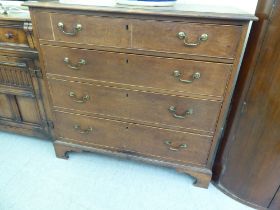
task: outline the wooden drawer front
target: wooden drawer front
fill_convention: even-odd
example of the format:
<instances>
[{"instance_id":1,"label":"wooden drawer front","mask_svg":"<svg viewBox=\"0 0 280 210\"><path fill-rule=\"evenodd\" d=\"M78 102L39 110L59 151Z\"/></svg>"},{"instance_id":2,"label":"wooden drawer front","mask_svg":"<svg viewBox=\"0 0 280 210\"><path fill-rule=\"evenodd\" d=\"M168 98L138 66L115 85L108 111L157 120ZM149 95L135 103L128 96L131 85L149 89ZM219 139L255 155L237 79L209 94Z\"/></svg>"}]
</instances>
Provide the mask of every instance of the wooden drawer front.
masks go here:
<instances>
[{"instance_id":1,"label":"wooden drawer front","mask_svg":"<svg viewBox=\"0 0 280 210\"><path fill-rule=\"evenodd\" d=\"M234 58L238 43L240 39L242 27L236 26L192 23L181 23L158 21L133 21L133 48L165 52L185 54L207 56L225 58ZM177 35L180 32L184 32L188 38L185 43L197 43L199 38L203 34L208 34L208 41L203 41L197 46L185 46L183 39L179 39Z\"/></svg>"},{"instance_id":2,"label":"wooden drawer front","mask_svg":"<svg viewBox=\"0 0 280 210\"><path fill-rule=\"evenodd\" d=\"M204 56L234 59L237 47L241 35L242 27L233 25L224 25L165 21L147 20L140 20L109 17L104 17L81 15L50 13L35 13L35 18L38 26L39 35L41 39L53 40L62 42L86 44L99 46L110 47L124 48L162 52ZM182 39L178 38L179 32L184 32L188 38ZM202 34L207 34L207 40L203 41L199 41ZM187 44L198 44L197 46L187 46Z\"/></svg>"},{"instance_id":3,"label":"wooden drawer front","mask_svg":"<svg viewBox=\"0 0 280 210\"><path fill-rule=\"evenodd\" d=\"M101 147L125 153L165 159L170 161L192 163L201 165L205 165L207 160L208 155L211 144L212 137L192 134L188 133L169 131L171 130L160 129L117 121L108 120L104 119L92 118L70 114L66 114L55 112L56 118L55 127L58 137L66 138L76 140L74 143L87 144L97 148Z\"/></svg>"},{"instance_id":4,"label":"wooden drawer front","mask_svg":"<svg viewBox=\"0 0 280 210\"><path fill-rule=\"evenodd\" d=\"M2 43L9 44L13 44L28 45L28 41L24 30L22 29L15 28L3 27L5 28L0 28L0 42Z\"/></svg>"},{"instance_id":5,"label":"wooden drawer front","mask_svg":"<svg viewBox=\"0 0 280 210\"><path fill-rule=\"evenodd\" d=\"M101 46L120 47L126 48L130 46L130 32L127 20L119 18L114 18L100 17L80 15L60 14L51 14L51 18L52 20L54 37L56 41L71 42L76 43L89 44ZM68 33L74 32L77 24L81 24L81 30L76 32L75 31L76 35L68 35L63 32L61 28L57 25L62 23L64 28L63 30ZM51 34L51 31L47 32Z\"/></svg>"},{"instance_id":6,"label":"wooden drawer front","mask_svg":"<svg viewBox=\"0 0 280 210\"><path fill-rule=\"evenodd\" d=\"M224 64L190 61L179 59L173 59L117 53L112 53L90 50L84 50L46 46L42 46L42 51L44 55L47 73L63 75L74 77L79 77L113 83L124 84L132 86L151 88L161 91L177 92L177 94L184 95L194 94L221 97L223 96L226 85L232 66ZM85 60L86 64L76 66L82 59ZM182 75L176 77L174 74L175 71L179 71ZM193 81L190 84L179 80L179 79ZM200 78L194 80L193 76L199 74ZM78 67L78 69L72 69L69 65ZM64 58L68 58L69 63L64 62Z\"/></svg>"},{"instance_id":7,"label":"wooden drawer front","mask_svg":"<svg viewBox=\"0 0 280 210\"><path fill-rule=\"evenodd\" d=\"M95 85L90 85L73 82L63 82L59 80L55 80L49 79L54 106L78 110L103 115L116 117L124 119L131 119L139 122L143 122L169 126L174 128L178 128L200 130L211 132L214 132L217 119L221 107L221 103L217 102L180 97L136 91ZM176 107L176 115L183 115L188 111L193 113L187 113L184 119L178 119L174 117L174 113L168 110L172 106ZM74 101L83 99L85 103L78 103ZM72 97L70 97L70 92L72 92Z\"/></svg>"}]
</instances>

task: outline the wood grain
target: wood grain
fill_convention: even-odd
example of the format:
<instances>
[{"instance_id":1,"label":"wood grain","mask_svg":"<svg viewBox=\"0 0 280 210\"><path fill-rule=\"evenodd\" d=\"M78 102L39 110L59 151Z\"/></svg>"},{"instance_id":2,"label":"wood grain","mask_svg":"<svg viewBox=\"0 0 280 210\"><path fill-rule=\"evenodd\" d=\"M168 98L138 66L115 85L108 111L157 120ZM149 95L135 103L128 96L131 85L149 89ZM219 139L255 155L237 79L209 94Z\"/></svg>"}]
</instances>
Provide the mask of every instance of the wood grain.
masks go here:
<instances>
[{"instance_id":1,"label":"wood grain","mask_svg":"<svg viewBox=\"0 0 280 210\"><path fill-rule=\"evenodd\" d=\"M106 83L110 83L111 85L150 91L164 92L168 92L179 95L198 95L204 98L208 96L212 98L216 96L218 100L222 100L224 92L230 73L232 66L227 64L205 62L201 62L179 59L175 59L159 57L145 56L121 53L117 53L73 48L64 48L52 46L45 46L41 46L42 52L45 58L45 68L48 73L57 75L68 76L73 80L77 77L97 82ZM201 73L201 77L189 84L181 82L173 74L176 70L180 71L182 75L180 78L184 80L193 80L193 74L197 72ZM75 66L82 59L86 60L86 64L81 66L78 70L72 69L64 62L64 58L69 58L71 65Z\"/></svg>"},{"instance_id":2,"label":"wood grain","mask_svg":"<svg viewBox=\"0 0 280 210\"><path fill-rule=\"evenodd\" d=\"M0 129L3 131L13 132L25 135L34 136L42 138L50 138L48 125L45 120L45 107L41 105L41 90L45 87L38 88L38 80L40 80L39 76L34 73L35 71L40 72L39 66L35 64L39 54L35 50L32 32L32 24L24 19L20 20L18 18L12 19L14 18L6 19L4 18L0 20L0 93L1 97L0 108Z\"/></svg>"},{"instance_id":3,"label":"wood grain","mask_svg":"<svg viewBox=\"0 0 280 210\"><path fill-rule=\"evenodd\" d=\"M28 45L28 41L24 31L22 27L22 29L10 28L6 27L8 28L1 27L1 24L0 27L0 43L11 44Z\"/></svg>"},{"instance_id":4,"label":"wood grain","mask_svg":"<svg viewBox=\"0 0 280 210\"><path fill-rule=\"evenodd\" d=\"M43 9L58 11L56 10L72 11L74 10L80 13L91 12L89 13L101 14L105 13L115 15L139 15L143 17L148 16L159 16L171 18L181 17L184 18L195 18L199 21L207 19L214 19L230 21L235 20L242 21L255 20L258 18L241 10L237 11L219 12L209 12L193 11L189 11L189 6L187 5L181 4L176 7L156 7L148 9L145 7L121 6L117 5L111 6L97 6L79 5L63 4L56 2L27 2L22 5L38 10ZM229 9L221 7L220 8L221 11L225 11ZM208 10L211 9L208 4ZM213 10L217 9L217 7L214 7Z\"/></svg>"},{"instance_id":5,"label":"wood grain","mask_svg":"<svg viewBox=\"0 0 280 210\"><path fill-rule=\"evenodd\" d=\"M242 27L238 26L226 25L209 24L187 23L160 21L149 20L151 21L134 20L132 25L133 27L132 34L133 38L132 47L138 49L182 54L200 55L201 56L224 58L234 58L236 49L241 35ZM189 47L184 45L184 41L179 39L177 35L179 32L185 32L188 37L187 43L196 43L202 34L208 34L208 40L201 42L201 44L196 47ZM223 37L219 35L223 33Z\"/></svg>"},{"instance_id":6,"label":"wood grain","mask_svg":"<svg viewBox=\"0 0 280 210\"><path fill-rule=\"evenodd\" d=\"M120 152L121 153L125 153L145 156L157 159L162 159L174 162L189 163L201 165L205 165L206 164L208 152L211 144L211 137L209 136L195 135L187 133L177 132L129 123L118 121L113 121L100 118L91 118L82 116L65 114L57 112L55 113L57 122L56 131L57 136L64 138L66 142L71 142L77 144L83 144L95 147L99 147ZM169 149L171 146L165 144L166 141L171 141L173 147L177 147L182 144L187 144L187 149L178 149L178 151L173 151ZM74 128L75 124L81 126L81 129L85 129L92 128L92 132L84 134L78 133L81 131Z\"/></svg>"},{"instance_id":7,"label":"wood grain","mask_svg":"<svg viewBox=\"0 0 280 210\"><path fill-rule=\"evenodd\" d=\"M35 34L43 66L43 74L48 83L51 106L53 106L55 146L57 156L65 158L66 151L86 151L107 153L119 156L125 156L175 168L184 173L190 174L197 179L197 186L204 187L208 186L212 174L211 170L220 136L225 120L238 72L250 19L246 19L240 12L240 17L230 14L223 14L183 12L178 9L171 11L163 11L159 9L157 13L137 8L125 9L117 7L86 7L74 5L63 5L54 3L36 4L30 3L32 21L35 25ZM164 136L169 137L169 132L176 139L175 146L179 146L179 139L194 140L187 135L206 136L209 140L207 155L204 149L190 156L182 155L183 159L177 156L173 156L174 160L166 159L168 155L156 144ZM82 137L70 132L74 125L68 124L72 120L80 124L77 128L88 129L91 124L102 130L106 130L106 138L111 140L106 142L106 148L101 148L92 141L102 145L102 138L105 134L89 137ZM195 68L208 68L201 71L201 80L194 81L191 85L185 86L172 76L175 67L182 71L183 79L191 77ZM188 42L196 42L201 33L208 33L208 40L201 43L195 47L189 48L176 36L181 30L189 34ZM178 120L167 110L171 106L176 106L176 115L182 115L189 106L195 107L193 114L188 116L184 119ZM57 28L57 24L61 20L69 33L77 23L82 24L82 30L70 37ZM87 60L78 71L73 72L64 61L66 55L72 66L82 59ZM129 139L117 124L129 124L127 131L137 142ZM128 145L128 150L113 150L120 141L124 145ZM72 101L85 96L90 99L79 105ZM140 139L146 139L149 149L144 149ZM67 112L67 122L62 122L65 117L57 112ZM75 93L76 98L70 97L70 91ZM180 164L185 157L191 158ZM193 166L199 162L205 165ZM44 21L48 22L44 29ZM150 151L148 158L146 151ZM96 123L100 120L105 123ZM202 141L196 140L197 144ZM154 137L148 135L159 135ZM112 139L116 136L118 140Z\"/></svg>"},{"instance_id":8,"label":"wood grain","mask_svg":"<svg viewBox=\"0 0 280 210\"><path fill-rule=\"evenodd\" d=\"M94 85L89 85L73 82L67 82L51 79L49 82L54 107L60 107L80 111L108 117L115 117L124 120L133 120L139 123L145 123L168 127L175 129L183 129L205 131L213 134L216 124L218 115L222 104L214 101L200 100L189 98L148 93L133 90ZM177 108L176 115L183 115L186 111L191 109L193 113L185 117L185 119L176 119L169 110L170 106L173 106ZM82 103L75 103L76 97L69 97L70 92L74 92L79 99L88 95L90 99Z\"/></svg>"},{"instance_id":9,"label":"wood grain","mask_svg":"<svg viewBox=\"0 0 280 210\"><path fill-rule=\"evenodd\" d=\"M257 13L261 21L254 24L251 38L245 56L245 61L243 64L241 74L239 78L228 123L218 157L216 161L215 172L215 181L218 187L226 191L232 196L258 209L269 209L277 192L279 188L280 165L279 152L280 146L279 141L280 113L279 106L280 102L279 97L279 81L280 77L279 70L280 63L279 50L279 36L280 29L279 25L280 1L260 1L258 6Z\"/></svg>"}]
</instances>

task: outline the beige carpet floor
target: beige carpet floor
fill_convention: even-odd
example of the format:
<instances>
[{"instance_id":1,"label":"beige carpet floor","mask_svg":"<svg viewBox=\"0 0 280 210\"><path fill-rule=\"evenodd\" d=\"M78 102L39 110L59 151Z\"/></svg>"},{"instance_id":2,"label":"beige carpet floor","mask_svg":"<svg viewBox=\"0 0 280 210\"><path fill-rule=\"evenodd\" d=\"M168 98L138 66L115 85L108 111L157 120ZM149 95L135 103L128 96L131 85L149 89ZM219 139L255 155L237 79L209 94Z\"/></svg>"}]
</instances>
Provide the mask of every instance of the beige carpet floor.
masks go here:
<instances>
[{"instance_id":1,"label":"beige carpet floor","mask_svg":"<svg viewBox=\"0 0 280 210\"><path fill-rule=\"evenodd\" d=\"M10 134L0 132L0 210L248 210L252 209L241 204L230 198L211 185L208 190L197 188L192 186L193 179L191 177L178 173L171 169L155 166L134 161L115 158L102 155L86 153L76 154L71 152L69 160L62 160L56 158L51 142L37 139Z\"/></svg>"}]
</instances>

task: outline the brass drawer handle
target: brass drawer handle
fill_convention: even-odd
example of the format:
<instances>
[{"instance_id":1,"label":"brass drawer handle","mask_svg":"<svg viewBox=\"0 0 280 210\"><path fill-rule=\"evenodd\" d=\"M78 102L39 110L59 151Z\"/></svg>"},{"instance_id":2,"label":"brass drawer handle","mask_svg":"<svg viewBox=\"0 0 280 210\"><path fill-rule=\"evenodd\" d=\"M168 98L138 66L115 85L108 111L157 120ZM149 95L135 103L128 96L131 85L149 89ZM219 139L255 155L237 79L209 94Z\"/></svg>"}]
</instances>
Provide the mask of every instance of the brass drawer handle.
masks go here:
<instances>
[{"instance_id":1,"label":"brass drawer handle","mask_svg":"<svg viewBox=\"0 0 280 210\"><path fill-rule=\"evenodd\" d=\"M185 46L190 47L195 47L199 45L203 42L208 40L208 34L205 33L201 35L195 43L189 43L188 40L188 35L184 32L179 32L177 35L177 37L181 40L183 40Z\"/></svg>"},{"instance_id":2,"label":"brass drawer handle","mask_svg":"<svg viewBox=\"0 0 280 210\"><path fill-rule=\"evenodd\" d=\"M167 140L167 141L164 142L166 146L167 144L169 146L169 150L174 151L178 151L182 149L187 149L188 145L187 147L187 144L181 144L177 146L174 146L172 142L172 141Z\"/></svg>"},{"instance_id":3,"label":"brass drawer handle","mask_svg":"<svg viewBox=\"0 0 280 210\"><path fill-rule=\"evenodd\" d=\"M14 34L10 32L9 32L5 34L6 39L10 39L14 38Z\"/></svg>"},{"instance_id":4,"label":"brass drawer handle","mask_svg":"<svg viewBox=\"0 0 280 210\"><path fill-rule=\"evenodd\" d=\"M185 119L188 115L192 115L193 114L193 110L191 109L186 110L182 115L178 115L176 112L176 107L172 106L170 106L168 110L169 110L170 113L172 113L173 117L179 119Z\"/></svg>"},{"instance_id":5,"label":"brass drawer handle","mask_svg":"<svg viewBox=\"0 0 280 210\"><path fill-rule=\"evenodd\" d=\"M173 76L179 80L180 82L187 83L191 83L195 80L196 80L200 79L201 75L199 72L194 73L192 76L192 80L185 80L181 79L182 74L179 70L176 70L173 72Z\"/></svg>"},{"instance_id":6,"label":"brass drawer handle","mask_svg":"<svg viewBox=\"0 0 280 210\"><path fill-rule=\"evenodd\" d=\"M78 31L79 33L82 29L82 25L80 24L76 24L76 25L71 32L66 32L64 26L65 25L61 22L60 21L57 25L60 31L66 35L70 36L74 36L78 34Z\"/></svg>"},{"instance_id":7,"label":"brass drawer handle","mask_svg":"<svg viewBox=\"0 0 280 210\"><path fill-rule=\"evenodd\" d=\"M74 125L74 129L80 133L81 134L88 134L92 132L93 132L93 128L91 127L90 127L86 129L82 129L80 125Z\"/></svg>"},{"instance_id":8,"label":"brass drawer handle","mask_svg":"<svg viewBox=\"0 0 280 210\"><path fill-rule=\"evenodd\" d=\"M74 102L79 103L85 103L90 100L90 96L88 95L84 96L80 98L78 98L76 94L74 94L76 93L71 91L69 94L69 95L72 99Z\"/></svg>"},{"instance_id":9,"label":"brass drawer handle","mask_svg":"<svg viewBox=\"0 0 280 210\"><path fill-rule=\"evenodd\" d=\"M76 64L72 64L69 58L67 57L64 58L64 63L67 64L68 67L75 70L78 70L82 67L80 66L86 65L86 61L84 59L80 59L80 61Z\"/></svg>"}]
</instances>

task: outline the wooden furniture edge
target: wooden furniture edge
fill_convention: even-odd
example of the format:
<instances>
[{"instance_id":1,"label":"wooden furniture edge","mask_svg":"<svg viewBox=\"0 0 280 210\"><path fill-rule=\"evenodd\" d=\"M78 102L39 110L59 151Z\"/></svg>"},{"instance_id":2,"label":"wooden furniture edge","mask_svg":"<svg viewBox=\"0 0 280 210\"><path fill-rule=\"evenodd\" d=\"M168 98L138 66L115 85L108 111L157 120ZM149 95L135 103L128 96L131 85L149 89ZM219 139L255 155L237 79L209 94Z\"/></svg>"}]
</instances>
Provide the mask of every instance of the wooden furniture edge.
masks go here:
<instances>
[{"instance_id":1,"label":"wooden furniture edge","mask_svg":"<svg viewBox=\"0 0 280 210\"><path fill-rule=\"evenodd\" d=\"M267 208L262 207L255 204L242 199L243 198L238 197L218 183L213 181L211 181L212 184L223 193L228 196L235 200L236 200L236 201L253 208L260 210L267 210Z\"/></svg>"},{"instance_id":2,"label":"wooden furniture edge","mask_svg":"<svg viewBox=\"0 0 280 210\"><path fill-rule=\"evenodd\" d=\"M127 6L92 6L86 5L64 4L56 2L28 2L23 4L23 6L27 6L31 8L34 7L38 8L59 9L70 10L74 9L78 11L89 11L99 13L105 12L108 13L129 14L146 15L162 15L174 17L199 18L215 19L226 20L235 20L246 21L250 20L255 21L259 19L257 17L248 13L239 14L231 13L204 12L198 11L188 11L172 9L172 6L166 9L158 8L149 8L149 9L141 7Z\"/></svg>"},{"instance_id":3,"label":"wooden furniture edge","mask_svg":"<svg viewBox=\"0 0 280 210\"><path fill-rule=\"evenodd\" d=\"M57 158L66 159L66 161L69 157L69 152L93 152L101 154L109 155L113 155L121 158L132 159L138 161L142 161L148 163L156 163L156 165L164 166L172 168L175 168L178 172L182 173L187 174L195 178L194 185L195 186L207 189L211 180L212 176L212 174L211 170L208 170L204 168L202 168L191 166L187 166L171 163L166 162L164 161L156 160L145 157L135 156L131 154L127 154L108 150L97 148L99 149L70 143L63 142L58 140L55 140L53 144L54 144L55 153Z\"/></svg>"}]
</instances>

